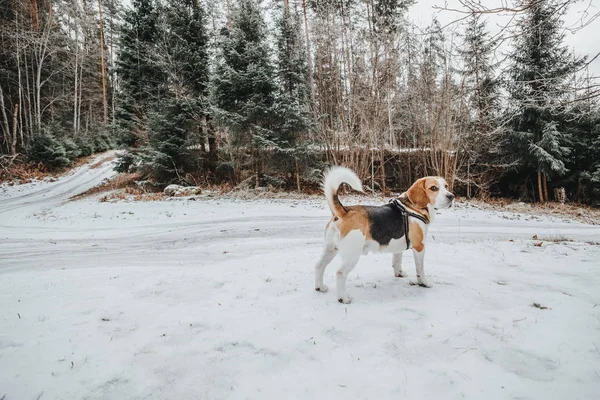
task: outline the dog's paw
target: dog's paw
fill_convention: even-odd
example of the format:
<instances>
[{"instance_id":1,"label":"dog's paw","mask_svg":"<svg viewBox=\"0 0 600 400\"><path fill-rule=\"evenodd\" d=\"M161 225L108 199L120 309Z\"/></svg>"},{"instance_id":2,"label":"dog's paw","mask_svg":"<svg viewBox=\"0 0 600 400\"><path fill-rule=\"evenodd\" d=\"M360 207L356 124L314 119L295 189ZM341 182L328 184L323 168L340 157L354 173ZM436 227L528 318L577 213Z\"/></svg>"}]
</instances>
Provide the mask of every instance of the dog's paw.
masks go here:
<instances>
[{"instance_id":1,"label":"dog's paw","mask_svg":"<svg viewBox=\"0 0 600 400\"><path fill-rule=\"evenodd\" d=\"M394 273L395 277L402 278L406 277L407 275L402 271L398 272L396 272Z\"/></svg>"},{"instance_id":2,"label":"dog's paw","mask_svg":"<svg viewBox=\"0 0 600 400\"><path fill-rule=\"evenodd\" d=\"M328 286L324 284L317 286L315 288L316 291L324 293L328 291Z\"/></svg>"},{"instance_id":3,"label":"dog's paw","mask_svg":"<svg viewBox=\"0 0 600 400\"><path fill-rule=\"evenodd\" d=\"M426 281L421 280L421 281L418 282L412 281L409 282L411 286L415 286L416 285L427 288L431 288L433 286Z\"/></svg>"},{"instance_id":4,"label":"dog's paw","mask_svg":"<svg viewBox=\"0 0 600 400\"><path fill-rule=\"evenodd\" d=\"M344 296L340 298L338 298L338 301L343 304L350 304L352 300L353 299L349 296Z\"/></svg>"}]
</instances>

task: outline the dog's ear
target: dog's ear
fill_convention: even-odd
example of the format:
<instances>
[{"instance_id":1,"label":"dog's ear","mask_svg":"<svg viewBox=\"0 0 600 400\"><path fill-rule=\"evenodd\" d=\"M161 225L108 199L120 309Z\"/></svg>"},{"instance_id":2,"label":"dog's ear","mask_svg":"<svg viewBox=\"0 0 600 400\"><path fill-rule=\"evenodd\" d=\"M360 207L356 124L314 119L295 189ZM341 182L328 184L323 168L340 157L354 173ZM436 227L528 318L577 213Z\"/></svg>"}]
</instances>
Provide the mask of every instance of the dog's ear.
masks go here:
<instances>
[{"instance_id":1,"label":"dog's ear","mask_svg":"<svg viewBox=\"0 0 600 400\"><path fill-rule=\"evenodd\" d=\"M420 208L426 208L429 203L429 199L427 195L425 186L426 184L426 178L421 178L414 183L408 190L407 195L410 201L416 206Z\"/></svg>"}]
</instances>

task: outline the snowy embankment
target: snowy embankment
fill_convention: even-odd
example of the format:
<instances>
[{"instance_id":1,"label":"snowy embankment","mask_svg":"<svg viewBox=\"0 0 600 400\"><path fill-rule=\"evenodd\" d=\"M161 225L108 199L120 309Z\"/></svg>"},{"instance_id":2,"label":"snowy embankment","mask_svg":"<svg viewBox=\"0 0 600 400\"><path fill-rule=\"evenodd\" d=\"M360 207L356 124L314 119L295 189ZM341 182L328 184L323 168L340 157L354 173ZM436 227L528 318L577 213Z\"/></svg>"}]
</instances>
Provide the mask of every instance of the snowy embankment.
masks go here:
<instances>
[{"instance_id":1,"label":"snowy embankment","mask_svg":"<svg viewBox=\"0 0 600 400\"><path fill-rule=\"evenodd\" d=\"M600 381L600 246L588 242L600 241L600 227L550 219L486 212L464 205L441 213L430 231L425 268L433 289L410 286L415 273L411 252L404 254L404 268L410 278L394 278L389 254L363 257L349 279L348 289L355 301L347 307L338 303L333 292L324 294L313 291L313 266L319 254L323 228L329 216L324 200L232 201L180 199L145 203L99 203L94 197L67 203L68 198L89 188L111 174L110 162L96 169L81 168L58 181L0 189L0 399L177 399L274 398L545 399L598 399ZM326 272L326 283L333 287L337 258ZM542 247L534 246L533 234L543 240ZM549 309L532 307L533 302Z\"/></svg>"}]
</instances>

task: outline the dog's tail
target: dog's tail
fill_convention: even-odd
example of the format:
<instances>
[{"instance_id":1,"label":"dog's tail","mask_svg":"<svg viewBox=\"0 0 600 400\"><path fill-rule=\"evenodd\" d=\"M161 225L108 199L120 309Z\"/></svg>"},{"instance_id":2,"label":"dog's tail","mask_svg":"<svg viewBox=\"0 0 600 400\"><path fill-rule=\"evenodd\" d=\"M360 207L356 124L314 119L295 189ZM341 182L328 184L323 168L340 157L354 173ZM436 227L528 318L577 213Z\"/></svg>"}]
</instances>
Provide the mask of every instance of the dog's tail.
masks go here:
<instances>
[{"instance_id":1,"label":"dog's tail","mask_svg":"<svg viewBox=\"0 0 600 400\"><path fill-rule=\"evenodd\" d=\"M329 204L330 209L334 216L341 217L347 213L347 209L339 202L338 193L339 186L343 183L347 183L354 190L362 192L363 190L361 181L357 175L351 170L345 167L336 166L329 169L325 172L322 187Z\"/></svg>"}]
</instances>

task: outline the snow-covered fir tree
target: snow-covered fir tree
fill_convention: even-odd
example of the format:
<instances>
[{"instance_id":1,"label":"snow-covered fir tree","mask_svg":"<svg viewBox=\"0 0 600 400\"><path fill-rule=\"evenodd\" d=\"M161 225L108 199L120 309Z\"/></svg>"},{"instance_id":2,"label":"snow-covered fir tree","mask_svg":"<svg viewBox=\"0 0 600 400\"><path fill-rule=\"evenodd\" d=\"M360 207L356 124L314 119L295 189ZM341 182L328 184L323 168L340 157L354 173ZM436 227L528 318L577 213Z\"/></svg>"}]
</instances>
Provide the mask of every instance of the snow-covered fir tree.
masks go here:
<instances>
[{"instance_id":1,"label":"snow-covered fir tree","mask_svg":"<svg viewBox=\"0 0 600 400\"><path fill-rule=\"evenodd\" d=\"M295 145L302 134L306 133L309 126L309 102L310 96L308 82L307 60L298 15L291 12L287 4L282 7L281 13L276 22L277 28L277 70L280 86L275 109L280 119L277 129L279 134L276 140L283 147L291 147Z\"/></svg>"},{"instance_id":2,"label":"snow-covered fir tree","mask_svg":"<svg viewBox=\"0 0 600 400\"><path fill-rule=\"evenodd\" d=\"M116 112L116 120L119 130L121 142L127 145L136 146L143 144L147 137L148 113L161 98L164 93L166 78L158 63L156 44L161 34L158 20L159 16L153 0L132 0L132 8L125 10L120 35L120 50L117 65L117 71L120 89L119 102Z\"/></svg>"},{"instance_id":3,"label":"snow-covered fir tree","mask_svg":"<svg viewBox=\"0 0 600 400\"><path fill-rule=\"evenodd\" d=\"M232 11L230 27L226 26L221 30L219 58L213 80L212 98L214 103L214 113L216 122L229 131L234 146L247 146L257 148L267 146L274 138L273 126L276 119L273 110L277 90L274 69L271 63L267 44L266 27L258 5L255 0L239 0Z\"/></svg>"},{"instance_id":4,"label":"snow-covered fir tree","mask_svg":"<svg viewBox=\"0 0 600 400\"><path fill-rule=\"evenodd\" d=\"M492 38L481 15L475 14L468 19L462 42L458 49L462 65L458 70L463 83L466 105L468 114L462 146L466 164L465 178L467 185L467 196L472 196L471 183L476 181L480 189L487 191L493 181L489 179L490 169L494 167L493 155L499 148L498 138L499 138L497 115L499 106L499 84L495 74L494 54L497 44Z\"/></svg>"},{"instance_id":5,"label":"snow-covered fir tree","mask_svg":"<svg viewBox=\"0 0 600 400\"><path fill-rule=\"evenodd\" d=\"M564 12L558 2L553 0L526 0L522 2L527 8L526 14L518 22L511 58L511 66L508 72L508 87L510 94L510 112L514 114L512 128L509 133L510 145L504 147L504 152L513 157L521 169L537 171L537 198L541 201L548 200L547 178L559 177L566 174L565 159L570 150L565 133L559 129L562 110L562 103L572 91L568 87L567 82L582 64L582 60L575 57L564 43L564 36L561 19Z\"/></svg>"}]
</instances>

